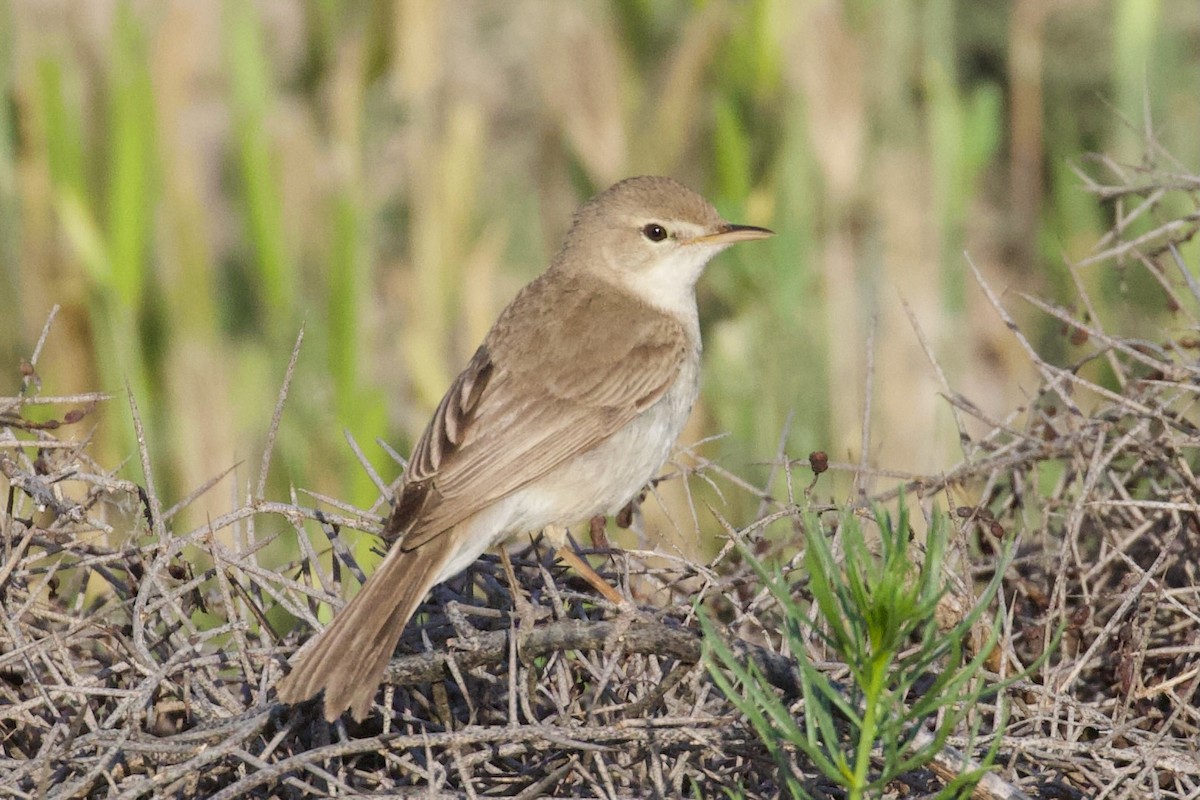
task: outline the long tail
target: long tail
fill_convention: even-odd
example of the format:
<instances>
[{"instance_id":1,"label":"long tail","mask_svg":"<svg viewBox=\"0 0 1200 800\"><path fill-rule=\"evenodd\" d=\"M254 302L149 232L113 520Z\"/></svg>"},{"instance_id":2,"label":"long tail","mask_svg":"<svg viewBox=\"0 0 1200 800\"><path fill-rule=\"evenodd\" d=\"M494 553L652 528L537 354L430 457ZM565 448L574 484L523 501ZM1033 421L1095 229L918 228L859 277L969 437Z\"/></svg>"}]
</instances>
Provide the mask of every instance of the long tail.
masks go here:
<instances>
[{"instance_id":1,"label":"long tail","mask_svg":"<svg viewBox=\"0 0 1200 800\"><path fill-rule=\"evenodd\" d=\"M331 722L349 707L355 719L360 720L366 716L389 660L405 626L447 562L450 550L443 542L431 542L407 552L395 545L360 591L323 631L313 645L302 653L292 670L277 686L278 699L289 704L301 702L324 690L324 716Z\"/></svg>"}]
</instances>

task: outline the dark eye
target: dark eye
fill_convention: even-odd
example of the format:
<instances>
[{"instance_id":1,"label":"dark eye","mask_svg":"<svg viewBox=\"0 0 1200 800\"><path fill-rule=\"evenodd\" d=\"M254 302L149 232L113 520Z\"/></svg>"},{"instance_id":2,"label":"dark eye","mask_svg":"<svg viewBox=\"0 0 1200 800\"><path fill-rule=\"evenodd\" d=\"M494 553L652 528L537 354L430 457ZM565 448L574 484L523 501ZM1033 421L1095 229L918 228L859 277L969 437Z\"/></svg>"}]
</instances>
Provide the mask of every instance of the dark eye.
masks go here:
<instances>
[{"instance_id":1,"label":"dark eye","mask_svg":"<svg viewBox=\"0 0 1200 800\"><path fill-rule=\"evenodd\" d=\"M651 223L644 226L642 230L643 235L652 242L660 242L664 240L668 237L668 233L664 227L656 223Z\"/></svg>"}]
</instances>

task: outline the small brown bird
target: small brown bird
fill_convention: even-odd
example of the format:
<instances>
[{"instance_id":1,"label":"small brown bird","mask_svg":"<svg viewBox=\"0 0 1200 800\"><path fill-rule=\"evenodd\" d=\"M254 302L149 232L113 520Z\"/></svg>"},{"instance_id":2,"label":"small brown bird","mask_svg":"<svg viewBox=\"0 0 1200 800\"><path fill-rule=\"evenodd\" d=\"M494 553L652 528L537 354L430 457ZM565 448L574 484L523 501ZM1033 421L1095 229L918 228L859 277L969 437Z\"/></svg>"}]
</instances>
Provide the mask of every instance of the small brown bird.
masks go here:
<instances>
[{"instance_id":1,"label":"small brown bird","mask_svg":"<svg viewBox=\"0 0 1200 800\"><path fill-rule=\"evenodd\" d=\"M365 717L401 632L430 588L459 573L486 550L510 536L615 513L637 495L665 462L697 397L701 343L694 287L709 260L732 243L771 237L769 229L727 223L703 197L668 177L636 177L619 182L580 208L561 248L545 272L524 288L502 313L465 369L454 381L415 448L384 535L398 539L373 575L309 648L302 649L291 672L278 685L278 698L288 704L302 701L324 690L324 713L330 722L350 707L356 720Z\"/></svg>"}]
</instances>

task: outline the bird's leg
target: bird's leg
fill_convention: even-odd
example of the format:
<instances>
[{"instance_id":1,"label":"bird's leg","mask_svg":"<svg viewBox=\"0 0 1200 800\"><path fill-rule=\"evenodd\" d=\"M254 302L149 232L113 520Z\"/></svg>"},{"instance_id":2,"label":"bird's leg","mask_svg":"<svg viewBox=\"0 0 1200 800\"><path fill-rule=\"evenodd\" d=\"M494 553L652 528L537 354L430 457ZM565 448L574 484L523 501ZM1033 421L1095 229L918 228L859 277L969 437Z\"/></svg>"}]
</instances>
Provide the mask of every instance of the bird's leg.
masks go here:
<instances>
[{"instance_id":1,"label":"bird's leg","mask_svg":"<svg viewBox=\"0 0 1200 800\"><path fill-rule=\"evenodd\" d=\"M566 564L572 568L610 602L619 605L624 603L625 599L606 581L581 557L575 551L572 543L567 540L567 529L556 526L549 526L544 531L545 536L555 548L558 556Z\"/></svg>"},{"instance_id":2,"label":"bird's leg","mask_svg":"<svg viewBox=\"0 0 1200 800\"><path fill-rule=\"evenodd\" d=\"M591 518L589 522L589 532L593 547L598 550L608 550L611 546L606 534L606 519L604 515L596 515Z\"/></svg>"},{"instance_id":3,"label":"bird's leg","mask_svg":"<svg viewBox=\"0 0 1200 800\"><path fill-rule=\"evenodd\" d=\"M627 529L631 527L640 505L644 500L646 496L646 491L642 490L635 498L630 500L618 513L615 518L615 524L622 529Z\"/></svg>"},{"instance_id":4,"label":"bird's leg","mask_svg":"<svg viewBox=\"0 0 1200 800\"><path fill-rule=\"evenodd\" d=\"M505 573L514 605L514 610L523 630L532 630L535 624L535 615L533 607L524 594L522 589L518 583L507 549L503 545L499 549L502 566Z\"/></svg>"}]
</instances>

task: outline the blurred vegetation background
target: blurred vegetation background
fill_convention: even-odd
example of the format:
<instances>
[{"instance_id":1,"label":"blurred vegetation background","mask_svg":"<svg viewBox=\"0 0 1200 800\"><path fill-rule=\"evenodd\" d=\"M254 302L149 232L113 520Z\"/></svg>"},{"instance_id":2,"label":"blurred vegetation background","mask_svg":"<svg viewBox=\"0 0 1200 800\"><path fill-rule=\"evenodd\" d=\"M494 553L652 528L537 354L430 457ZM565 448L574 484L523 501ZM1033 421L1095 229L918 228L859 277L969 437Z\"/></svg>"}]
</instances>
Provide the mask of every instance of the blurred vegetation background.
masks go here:
<instances>
[{"instance_id":1,"label":"blurred vegetation background","mask_svg":"<svg viewBox=\"0 0 1200 800\"><path fill-rule=\"evenodd\" d=\"M997 414L1021 402L1023 379L1011 339L967 277L965 250L998 287L1014 287L1071 302L1071 279L1062 262L1084 258L1113 220L1072 171L1086 152L1103 151L1137 167L1151 137L1194 172L1200 162L1200 21L1195 0L831 1L745 0L479 1L257 2L0 0L0 396L20 391L21 369L53 304L63 306L37 369L47 394L102 389L119 394L78 435L94 435L96 457L140 481L124 389L127 381L145 418L159 489L170 503L240 461L233 477L190 509L194 525L226 509L253 478L293 342L303 325L307 337L283 422L269 495L299 485L367 507L378 496L343 439L349 430L388 480L398 473L375 439L406 454L442 393L512 294L546 265L579 202L618 179L636 173L672 174L709 196L730 220L774 227L777 238L722 255L700 287L706 342L704 394L684 441L728 432L699 452L760 485L781 445L794 458L822 448L835 460L858 461L869 333L875 325L870 464L907 470L935 470L953 460L958 441L934 377L900 303L906 300L955 387ZM1125 332L1156 331L1172 314L1160 290L1141 277L1084 270L1078 272ZM1070 355L1059 326L1039 323L1043 349ZM709 496L732 520L744 519L752 500Z\"/></svg>"}]
</instances>

